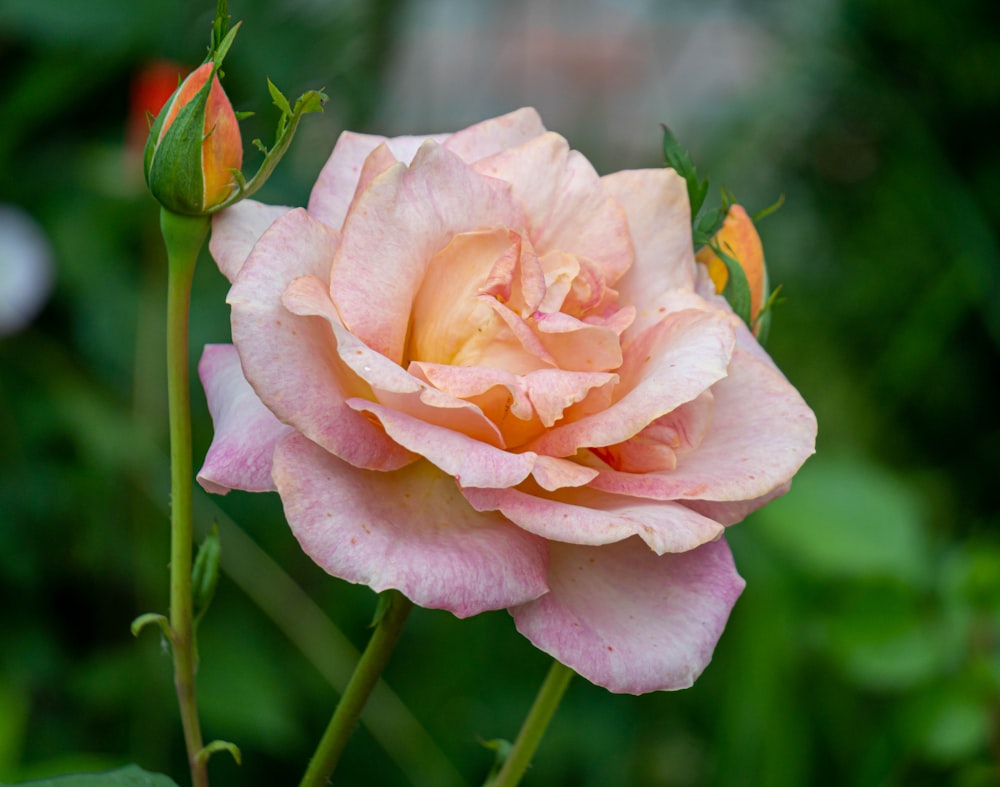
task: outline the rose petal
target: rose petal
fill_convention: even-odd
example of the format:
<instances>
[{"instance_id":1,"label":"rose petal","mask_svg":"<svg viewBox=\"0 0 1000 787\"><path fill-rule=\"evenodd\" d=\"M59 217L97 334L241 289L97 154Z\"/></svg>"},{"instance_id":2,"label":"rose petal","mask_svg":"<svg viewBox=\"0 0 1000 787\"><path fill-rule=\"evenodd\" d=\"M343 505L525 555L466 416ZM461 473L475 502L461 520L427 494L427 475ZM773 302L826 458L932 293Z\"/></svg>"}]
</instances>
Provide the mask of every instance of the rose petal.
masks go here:
<instances>
[{"instance_id":1,"label":"rose petal","mask_svg":"<svg viewBox=\"0 0 1000 787\"><path fill-rule=\"evenodd\" d=\"M622 382L615 396L620 398L606 409L562 426L557 426L527 446L540 453L557 456L570 456L582 447L601 447L623 442L637 434L650 423L680 405L693 399L725 375L728 360L735 341L732 328L725 314L716 310L689 309L671 314L639 336L624 349L625 361L619 371Z\"/></svg>"},{"instance_id":2,"label":"rose petal","mask_svg":"<svg viewBox=\"0 0 1000 787\"><path fill-rule=\"evenodd\" d=\"M292 208L281 206L273 206L246 199L216 214L213 218L209 249L220 270L230 282L234 282L253 246L260 237L276 219L288 212Z\"/></svg>"},{"instance_id":3,"label":"rose petal","mask_svg":"<svg viewBox=\"0 0 1000 787\"><path fill-rule=\"evenodd\" d=\"M373 402L361 399L350 399L347 404L359 412L373 415L396 443L426 458L433 464L455 478L459 484L487 488L513 486L523 481L531 472L539 455L529 452L515 454L474 439L445 427L429 423Z\"/></svg>"},{"instance_id":4,"label":"rose petal","mask_svg":"<svg viewBox=\"0 0 1000 787\"><path fill-rule=\"evenodd\" d=\"M357 466L383 470L395 469L415 458L390 440L381 429L345 405L346 398L370 393L339 358L333 334L325 321L294 315L282 305L282 297L288 283L297 277L311 275L327 281L332 255L338 241L338 234L299 208L278 219L257 243L228 295L232 310L232 333L248 381L268 408L279 418L341 458Z\"/></svg>"},{"instance_id":5,"label":"rose petal","mask_svg":"<svg viewBox=\"0 0 1000 787\"><path fill-rule=\"evenodd\" d=\"M271 477L272 454L276 444L294 430L277 419L258 398L243 375L239 356L233 344L206 345L198 366L199 375L205 391L214 427L213 440L197 479L206 491L223 495L232 489L248 491L273 491L275 487Z\"/></svg>"},{"instance_id":6,"label":"rose petal","mask_svg":"<svg viewBox=\"0 0 1000 787\"><path fill-rule=\"evenodd\" d=\"M460 495L453 480L423 461L399 470L383 473L360 470L340 461L300 435L292 435L279 445L274 455L274 476L289 524L306 553L330 574L352 582L366 584L378 592L394 587L422 607L447 609L460 618L521 603L545 593L546 543L511 524L500 515L475 512Z\"/></svg>"},{"instance_id":7,"label":"rose petal","mask_svg":"<svg viewBox=\"0 0 1000 787\"><path fill-rule=\"evenodd\" d=\"M556 134L549 132L478 162L474 166L480 172L512 184L515 195L526 203L531 222L530 238L538 254L561 249L589 258L599 265L609 283L614 283L631 264L633 251L625 214L614 199L604 193L599 176L588 161L579 153L570 149L566 140Z\"/></svg>"},{"instance_id":8,"label":"rose petal","mask_svg":"<svg viewBox=\"0 0 1000 787\"><path fill-rule=\"evenodd\" d=\"M463 488L463 493L476 510L497 510L524 529L550 540L590 546L613 543L637 535L657 554L688 551L719 537L724 529L720 524L678 503L640 500L584 487L570 488L566 484L556 494L550 494L537 490L533 493L524 489L485 489Z\"/></svg>"},{"instance_id":9,"label":"rose petal","mask_svg":"<svg viewBox=\"0 0 1000 787\"><path fill-rule=\"evenodd\" d=\"M693 289L695 281L695 266L690 223L690 212L685 181L671 169L663 168L655 170L622 171L602 177L602 185L625 211L635 251L634 263L616 284L622 303L633 305L637 310L636 321L632 328L632 334L639 334L662 317L659 308L667 294L676 289Z\"/></svg>"},{"instance_id":10,"label":"rose petal","mask_svg":"<svg viewBox=\"0 0 1000 787\"><path fill-rule=\"evenodd\" d=\"M534 137L544 134L546 130L536 110L532 108L521 108L505 115L487 120L469 127L453 134L445 141L444 146L461 157L465 162L473 162L522 143Z\"/></svg>"},{"instance_id":11,"label":"rose petal","mask_svg":"<svg viewBox=\"0 0 1000 787\"><path fill-rule=\"evenodd\" d=\"M550 543L549 592L539 599L511 609L518 630L534 644L591 681L614 692L638 694L658 690L689 688L708 664L730 612L745 583L735 570L727 544L721 539L685 553L657 556L635 537L618 543L595 547Z\"/></svg>"},{"instance_id":12,"label":"rose petal","mask_svg":"<svg viewBox=\"0 0 1000 787\"><path fill-rule=\"evenodd\" d=\"M791 489L791 481L781 485L765 495L749 500L725 502L697 500L683 501L683 505L725 526L729 526L741 522L751 513L757 510L773 500L786 494Z\"/></svg>"},{"instance_id":13,"label":"rose petal","mask_svg":"<svg viewBox=\"0 0 1000 787\"><path fill-rule=\"evenodd\" d=\"M746 501L766 496L789 480L814 450L817 426L814 414L798 393L772 365L737 347L733 354L728 375L712 387L714 402L711 423L698 449L679 456L676 468L672 472L635 475L607 470L591 483L594 487L617 493L663 500Z\"/></svg>"},{"instance_id":14,"label":"rose petal","mask_svg":"<svg viewBox=\"0 0 1000 787\"><path fill-rule=\"evenodd\" d=\"M283 297L283 303L291 313L302 316L319 316L327 321L336 339L337 352L343 364L370 387L373 398L393 409L401 411L426 422L440 425L499 447L503 443L499 430L476 405L436 389L366 346L342 326L325 284L312 275L292 280Z\"/></svg>"},{"instance_id":15,"label":"rose petal","mask_svg":"<svg viewBox=\"0 0 1000 787\"><path fill-rule=\"evenodd\" d=\"M342 227L349 208L354 200L363 166L371 153L381 145L385 144L396 160L408 165L421 144L429 138L444 142L448 135L408 136L392 138L382 136L343 131L339 137L329 158L320 173L312 190L308 204L309 213L333 228L338 229Z\"/></svg>"},{"instance_id":16,"label":"rose petal","mask_svg":"<svg viewBox=\"0 0 1000 787\"><path fill-rule=\"evenodd\" d=\"M429 261L458 233L496 226L519 227L526 224L522 206L512 195L508 184L477 174L456 155L429 140L420 148L409 169L398 165L384 172L359 196L345 222L343 236L332 271L331 286L344 325L369 346L399 364L403 361L411 306L420 287Z\"/></svg>"}]
</instances>

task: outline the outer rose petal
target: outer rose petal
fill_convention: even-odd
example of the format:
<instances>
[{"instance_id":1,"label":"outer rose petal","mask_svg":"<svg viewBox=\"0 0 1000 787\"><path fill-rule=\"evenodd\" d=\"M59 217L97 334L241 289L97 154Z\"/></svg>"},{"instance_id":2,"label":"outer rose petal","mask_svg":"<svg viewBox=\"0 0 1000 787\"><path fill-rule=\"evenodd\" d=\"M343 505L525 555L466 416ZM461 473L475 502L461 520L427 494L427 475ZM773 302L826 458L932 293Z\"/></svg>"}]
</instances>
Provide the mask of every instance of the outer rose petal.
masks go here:
<instances>
[{"instance_id":1,"label":"outer rose petal","mask_svg":"<svg viewBox=\"0 0 1000 787\"><path fill-rule=\"evenodd\" d=\"M365 385L341 363L329 324L320 318L294 315L282 305L282 296L290 280L311 274L326 281L338 234L299 208L280 218L259 240L230 291L229 301L232 306L232 333L247 378L260 398L277 417L338 456L356 466L382 470L396 469L415 457L390 440L380 428L345 405L345 398L370 393Z\"/></svg>"},{"instance_id":2,"label":"outer rose petal","mask_svg":"<svg viewBox=\"0 0 1000 787\"><path fill-rule=\"evenodd\" d=\"M294 430L277 419L258 398L243 375L238 353L233 345L206 345L198 367L214 426L214 438L196 479L208 492L225 495L231 489L250 491L275 491L271 475L272 454L276 444Z\"/></svg>"},{"instance_id":3,"label":"outer rose petal","mask_svg":"<svg viewBox=\"0 0 1000 787\"><path fill-rule=\"evenodd\" d=\"M209 249L220 270L230 282L234 281L247 258L254 244L275 220L292 209L288 207L268 205L247 199L240 202L216 214L213 218Z\"/></svg>"},{"instance_id":4,"label":"outer rose petal","mask_svg":"<svg viewBox=\"0 0 1000 787\"><path fill-rule=\"evenodd\" d=\"M591 547L550 543L549 594L511 610L518 630L536 646L591 681L614 692L638 694L656 690L689 688L708 664L734 604L746 583L736 572L728 546L722 538L685 553L657 556L638 539L633 538L613 544Z\"/></svg>"},{"instance_id":5,"label":"outer rose petal","mask_svg":"<svg viewBox=\"0 0 1000 787\"><path fill-rule=\"evenodd\" d=\"M383 143L387 144L397 160L405 164L409 164L419 145L429 138L444 142L448 135L438 135L399 137L391 139L381 136L344 131L338 139L312 190L308 205L309 213L335 229L339 229L343 224L349 208L355 196L363 165L370 154Z\"/></svg>"},{"instance_id":6,"label":"outer rose petal","mask_svg":"<svg viewBox=\"0 0 1000 787\"><path fill-rule=\"evenodd\" d=\"M635 475L607 470L592 482L592 486L608 491L662 500L723 501L749 501L764 497L787 482L814 451L817 426L814 414L798 393L772 365L738 347L734 352L727 377L713 386L714 404L711 423L699 447L678 457L677 467L670 472Z\"/></svg>"},{"instance_id":7,"label":"outer rose petal","mask_svg":"<svg viewBox=\"0 0 1000 787\"><path fill-rule=\"evenodd\" d=\"M465 161L470 163L520 144L534 137L544 134L546 130L536 110L532 108L521 108L505 115L487 120L469 127L453 134L445 141L444 146L461 157Z\"/></svg>"},{"instance_id":8,"label":"outer rose petal","mask_svg":"<svg viewBox=\"0 0 1000 787\"><path fill-rule=\"evenodd\" d=\"M662 168L654 170L621 171L601 178L603 186L625 211L635 251L634 264L616 284L621 303L635 306L637 312L635 321L625 336L636 335L663 318L658 308L673 289L693 289L695 282L695 267L690 222L690 212L685 181L671 169Z\"/></svg>"},{"instance_id":9,"label":"outer rose petal","mask_svg":"<svg viewBox=\"0 0 1000 787\"><path fill-rule=\"evenodd\" d=\"M393 472L379 473L359 470L339 460L298 434L279 444L274 457L274 477L291 528L307 554L329 573L352 582L365 584L378 591L394 587L420 606L446 609L461 617L519 604L538 597L546 591L547 543L521 530L498 514L475 512L461 496L453 480L423 461Z\"/></svg>"}]
</instances>

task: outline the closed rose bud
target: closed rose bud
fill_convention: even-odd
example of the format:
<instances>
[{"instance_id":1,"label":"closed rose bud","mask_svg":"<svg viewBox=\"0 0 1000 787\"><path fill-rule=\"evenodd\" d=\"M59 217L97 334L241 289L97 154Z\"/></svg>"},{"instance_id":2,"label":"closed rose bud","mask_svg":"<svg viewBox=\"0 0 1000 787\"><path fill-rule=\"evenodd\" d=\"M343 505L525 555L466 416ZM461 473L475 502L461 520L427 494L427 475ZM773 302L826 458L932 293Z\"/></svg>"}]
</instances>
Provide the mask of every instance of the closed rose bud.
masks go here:
<instances>
[{"instance_id":1,"label":"closed rose bud","mask_svg":"<svg viewBox=\"0 0 1000 787\"><path fill-rule=\"evenodd\" d=\"M729 269L714 249L718 249L739 264L745 275L749 291L750 307L749 324L754 324L766 300L768 284L762 243L752 220L742 206L733 203L729 209L723 224L710 243L700 249L696 255L696 261L706 266L717 293L722 293L729 279Z\"/></svg>"},{"instance_id":2,"label":"closed rose bud","mask_svg":"<svg viewBox=\"0 0 1000 787\"><path fill-rule=\"evenodd\" d=\"M176 90L153 124L145 149L144 166L147 184L156 199L168 210L183 215L204 215L230 197L237 185L233 171L242 168L242 143L236 116L217 76L213 76L213 65L210 61L192 72Z\"/></svg>"}]
</instances>

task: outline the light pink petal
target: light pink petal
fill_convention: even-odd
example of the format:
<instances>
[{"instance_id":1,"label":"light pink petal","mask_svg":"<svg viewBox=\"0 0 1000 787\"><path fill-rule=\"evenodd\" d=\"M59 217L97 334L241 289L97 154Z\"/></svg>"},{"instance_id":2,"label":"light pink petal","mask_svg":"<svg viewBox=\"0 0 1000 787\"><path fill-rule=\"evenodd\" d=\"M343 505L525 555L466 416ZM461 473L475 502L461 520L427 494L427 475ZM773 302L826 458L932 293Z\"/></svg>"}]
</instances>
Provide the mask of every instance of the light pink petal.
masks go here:
<instances>
[{"instance_id":1,"label":"light pink petal","mask_svg":"<svg viewBox=\"0 0 1000 787\"><path fill-rule=\"evenodd\" d=\"M615 692L637 694L653 691L688 688L707 666L730 613L745 584L736 572L727 544L721 539L684 553L658 556L634 537L614 544L595 547L550 543L549 592L537 600L511 609L518 630L538 647L594 683Z\"/></svg>"},{"instance_id":2,"label":"light pink petal","mask_svg":"<svg viewBox=\"0 0 1000 787\"><path fill-rule=\"evenodd\" d=\"M383 136L344 131L340 135L330 156L320 173L311 193L308 205L309 213L335 229L341 228L350 206L355 196L364 165L370 154L384 143L396 160L408 165L420 144L429 138L444 141L449 135L408 136L389 139Z\"/></svg>"},{"instance_id":3,"label":"light pink petal","mask_svg":"<svg viewBox=\"0 0 1000 787\"><path fill-rule=\"evenodd\" d=\"M638 334L662 318L660 309L667 294L676 289L693 289L695 282L695 268L690 219L690 210L685 181L671 169L621 171L601 178L605 189L625 211L635 252L634 264L616 284L622 303L634 305L637 310L636 320L631 333Z\"/></svg>"},{"instance_id":4,"label":"light pink petal","mask_svg":"<svg viewBox=\"0 0 1000 787\"><path fill-rule=\"evenodd\" d=\"M591 483L595 487L618 493L665 500L744 501L765 497L787 482L814 451L817 426L814 414L798 393L772 365L741 349L735 349L727 377L713 386L714 404L710 426L698 448L678 457L677 467L670 472L635 475L607 470Z\"/></svg>"},{"instance_id":5,"label":"light pink petal","mask_svg":"<svg viewBox=\"0 0 1000 787\"><path fill-rule=\"evenodd\" d=\"M393 440L400 445L424 457L463 485L489 488L514 486L524 480L531 472L538 456L530 452L515 454L493 446L442 426L432 424L367 400L353 399L346 403L359 412L373 415Z\"/></svg>"},{"instance_id":6,"label":"light pink petal","mask_svg":"<svg viewBox=\"0 0 1000 787\"><path fill-rule=\"evenodd\" d=\"M622 364L622 352L619 336L615 329L583 322L567 314L557 312L549 314L537 314L535 320L539 340L561 369L584 372L602 372L616 369Z\"/></svg>"},{"instance_id":7,"label":"light pink petal","mask_svg":"<svg viewBox=\"0 0 1000 787\"><path fill-rule=\"evenodd\" d=\"M787 493L791 487L791 482L787 482L768 493L760 497L749 500L725 502L694 500L683 501L683 505L726 526L730 526L741 522L751 513Z\"/></svg>"},{"instance_id":8,"label":"light pink petal","mask_svg":"<svg viewBox=\"0 0 1000 787\"><path fill-rule=\"evenodd\" d=\"M545 133L545 128L537 111L532 108L521 108L505 115L484 121L452 134L444 144L450 150L458 155L465 161L470 163L514 146Z\"/></svg>"},{"instance_id":9,"label":"light pink petal","mask_svg":"<svg viewBox=\"0 0 1000 787\"><path fill-rule=\"evenodd\" d=\"M337 352L341 360L357 377L369 385L374 399L391 408L406 413L428 423L441 425L494 445L502 445L502 440L499 431L477 406L434 388L383 356L367 347L341 325L326 285L314 276L305 276L293 280L283 296L283 304L295 315L321 317L327 321L336 339Z\"/></svg>"},{"instance_id":10,"label":"light pink petal","mask_svg":"<svg viewBox=\"0 0 1000 787\"><path fill-rule=\"evenodd\" d=\"M275 490L271 475L272 455L275 445L294 430L277 419L258 398L243 376L238 353L233 345L220 344L205 346L198 368L214 427L213 440L196 480L208 491L217 494L226 494L231 489L259 492Z\"/></svg>"},{"instance_id":11,"label":"light pink petal","mask_svg":"<svg viewBox=\"0 0 1000 787\"><path fill-rule=\"evenodd\" d=\"M298 208L279 218L257 243L228 295L232 310L232 333L248 381L265 404L279 418L341 458L358 466L385 470L398 468L415 457L398 446L377 426L345 405L345 398L371 394L366 385L347 368L338 356L336 342L327 321L291 314L281 302L287 284L297 277L313 275L326 281L339 234Z\"/></svg>"},{"instance_id":12,"label":"light pink petal","mask_svg":"<svg viewBox=\"0 0 1000 787\"><path fill-rule=\"evenodd\" d=\"M376 178L354 204L344 224L344 232L332 273L331 286L344 325L372 348L400 364L403 359L411 307L430 260L459 232L499 226L518 227L526 224L521 204L512 196L508 185L478 174L456 156L430 140L421 146L409 169L397 164Z\"/></svg>"},{"instance_id":13,"label":"light pink petal","mask_svg":"<svg viewBox=\"0 0 1000 787\"><path fill-rule=\"evenodd\" d=\"M545 456L537 456L532 472L532 478L544 490L553 491L569 487L580 487L590 482L599 474L598 470L580 464L567 459Z\"/></svg>"},{"instance_id":14,"label":"light pink petal","mask_svg":"<svg viewBox=\"0 0 1000 787\"><path fill-rule=\"evenodd\" d=\"M426 462L416 462L401 470L386 473L360 470L337 459L298 434L280 443L274 455L274 477L290 527L307 554L330 574L351 582L365 584L379 592L394 587L422 607L447 609L460 618L521 603L545 593L546 543L511 524L499 514L475 512L462 497L453 481Z\"/></svg>"},{"instance_id":15,"label":"light pink petal","mask_svg":"<svg viewBox=\"0 0 1000 787\"><path fill-rule=\"evenodd\" d=\"M639 336L625 350L625 361L619 372L622 380L620 398L606 409L562 426L557 426L528 446L539 453L558 456L571 456L581 447L602 447L622 442L634 436L654 420L697 396L726 374L728 361L735 341L731 325L725 314L716 310L689 309L671 314Z\"/></svg>"},{"instance_id":16,"label":"light pink petal","mask_svg":"<svg viewBox=\"0 0 1000 787\"><path fill-rule=\"evenodd\" d=\"M214 215L212 222L212 230L209 245L210 252L224 276L231 282L235 281L254 244L268 227L278 218L288 212L292 208L281 206L273 206L246 199Z\"/></svg>"},{"instance_id":17,"label":"light pink petal","mask_svg":"<svg viewBox=\"0 0 1000 787\"><path fill-rule=\"evenodd\" d=\"M644 500L611 494L586 487L564 488L553 494L522 489L483 489L463 488L463 493L476 510L498 510L522 528L552 541L594 546L613 543L637 535L657 554L686 552L719 537L724 529L720 524L678 503Z\"/></svg>"},{"instance_id":18,"label":"light pink petal","mask_svg":"<svg viewBox=\"0 0 1000 787\"><path fill-rule=\"evenodd\" d=\"M478 162L474 166L482 173L511 183L516 196L526 203L531 222L530 238L539 256L559 248L589 258L599 265L609 283L614 283L632 263L632 244L624 211L603 189L600 178L585 157L570 149L565 139L556 134L549 132Z\"/></svg>"}]
</instances>

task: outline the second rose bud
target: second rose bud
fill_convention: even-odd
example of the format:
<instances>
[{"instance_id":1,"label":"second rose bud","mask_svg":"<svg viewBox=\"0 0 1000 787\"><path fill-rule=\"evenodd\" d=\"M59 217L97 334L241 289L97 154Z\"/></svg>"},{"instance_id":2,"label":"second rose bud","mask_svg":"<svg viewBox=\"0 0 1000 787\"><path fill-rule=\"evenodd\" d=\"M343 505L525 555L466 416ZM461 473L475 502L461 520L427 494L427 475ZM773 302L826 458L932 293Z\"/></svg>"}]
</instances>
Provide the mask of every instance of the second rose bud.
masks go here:
<instances>
[{"instance_id":1,"label":"second rose bud","mask_svg":"<svg viewBox=\"0 0 1000 787\"><path fill-rule=\"evenodd\" d=\"M144 170L147 183L154 196L167 210L184 215L204 215L225 202L238 186L235 173L241 169L243 152L237 117L214 70L213 62L208 62L193 71L181 84L168 101L152 126L144 155Z\"/></svg>"}]
</instances>

